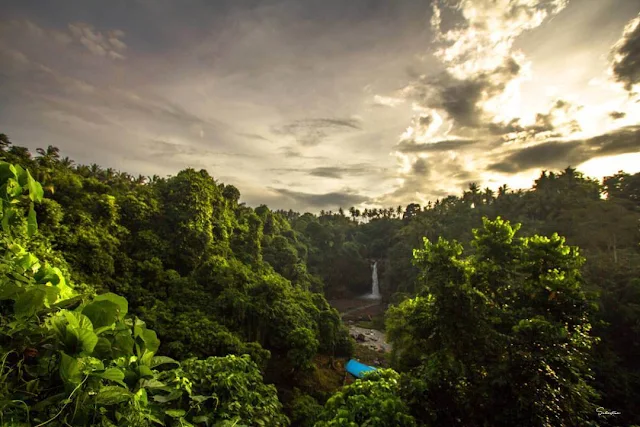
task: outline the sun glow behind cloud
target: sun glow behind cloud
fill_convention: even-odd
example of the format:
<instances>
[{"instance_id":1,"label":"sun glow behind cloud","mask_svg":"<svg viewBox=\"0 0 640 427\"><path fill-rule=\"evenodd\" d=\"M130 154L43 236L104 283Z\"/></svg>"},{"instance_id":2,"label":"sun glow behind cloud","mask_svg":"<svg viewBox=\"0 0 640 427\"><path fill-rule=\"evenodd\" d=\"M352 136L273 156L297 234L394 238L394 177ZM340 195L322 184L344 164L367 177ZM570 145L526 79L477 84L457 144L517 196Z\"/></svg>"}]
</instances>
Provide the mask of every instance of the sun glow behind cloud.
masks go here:
<instances>
[{"instance_id":1,"label":"sun glow behind cloud","mask_svg":"<svg viewBox=\"0 0 640 427\"><path fill-rule=\"evenodd\" d=\"M437 42L442 45L433 54L446 68L445 73L452 77L448 87L440 88L433 86L441 83L421 75L420 80L407 86L402 93L406 96L423 94L410 125L402 135L394 153L399 160L399 174L406 176L398 188L388 196L393 200L415 192L431 198L443 193L433 191L433 184L438 182L438 190L448 189L457 194L471 180L493 188L505 183L512 188L529 187L540 169L507 173L491 170L491 164L503 154L496 141L503 140L502 146L517 150L552 141L562 142L585 141L622 128L640 123L640 104L620 85L607 78L604 64L600 71L596 68L592 78L603 75L587 87L571 80L572 69L560 66L537 68L524 51L513 47L518 37L527 31L534 31L547 20L565 9L567 1L524 0L520 1L460 1L458 7L464 23L447 31L442 31L442 9L436 1L431 22ZM632 173L640 170L637 153L593 158L573 165L595 177L601 178L622 168ZM461 137L477 141L467 151L455 156ZM423 179L408 178L415 164L424 165ZM590 53L589 57L604 57L611 47L605 46L603 51ZM636 28L633 23L626 25L623 37L628 37ZM466 91L467 102L452 99L460 91ZM486 127L490 122L494 129L504 129L501 134L488 133ZM559 82L568 77L568 84L553 85L545 82ZM469 121L470 114L479 118L477 122ZM449 150L439 142L451 143ZM442 94L443 100L438 102L438 94Z\"/></svg>"}]
</instances>

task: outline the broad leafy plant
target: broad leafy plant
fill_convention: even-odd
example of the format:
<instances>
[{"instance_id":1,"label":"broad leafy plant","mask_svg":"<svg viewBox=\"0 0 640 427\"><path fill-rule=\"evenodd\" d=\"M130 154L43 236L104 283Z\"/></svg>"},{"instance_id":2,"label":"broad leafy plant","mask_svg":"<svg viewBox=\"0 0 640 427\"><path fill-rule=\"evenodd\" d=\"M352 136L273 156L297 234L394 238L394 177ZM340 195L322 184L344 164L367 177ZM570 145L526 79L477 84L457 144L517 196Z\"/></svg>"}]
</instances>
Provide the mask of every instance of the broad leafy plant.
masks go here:
<instances>
[{"instance_id":1,"label":"broad leafy plant","mask_svg":"<svg viewBox=\"0 0 640 427\"><path fill-rule=\"evenodd\" d=\"M2 201L2 234L0 255L0 425L32 426L130 426L163 425L169 426L226 425L227 421L248 422L254 417L263 425L286 425L288 421L283 415L273 386L264 386L258 367L248 359L209 358L205 361L189 360L183 368L172 358L156 355L161 342L140 318L128 316L128 301L112 292L99 295L77 292L65 278L60 269L41 261L25 247L38 230L34 205L43 199L42 186L23 168L0 162L0 197ZM222 371L231 366L236 369L224 375Z\"/></svg>"}]
</instances>

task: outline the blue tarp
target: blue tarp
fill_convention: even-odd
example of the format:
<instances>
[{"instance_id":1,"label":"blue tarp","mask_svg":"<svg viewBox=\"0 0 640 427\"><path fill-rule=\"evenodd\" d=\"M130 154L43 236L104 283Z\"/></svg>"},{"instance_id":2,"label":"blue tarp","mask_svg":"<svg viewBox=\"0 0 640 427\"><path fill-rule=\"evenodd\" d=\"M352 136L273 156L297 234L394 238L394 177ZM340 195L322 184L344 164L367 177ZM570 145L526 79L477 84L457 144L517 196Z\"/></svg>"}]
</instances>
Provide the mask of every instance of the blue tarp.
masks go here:
<instances>
[{"instance_id":1,"label":"blue tarp","mask_svg":"<svg viewBox=\"0 0 640 427\"><path fill-rule=\"evenodd\" d=\"M353 359L348 361L345 367L346 371L354 376L358 378L362 378L365 373L367 372L376 370L376 368L363 364Z\"/></svg>"}]
</instances>

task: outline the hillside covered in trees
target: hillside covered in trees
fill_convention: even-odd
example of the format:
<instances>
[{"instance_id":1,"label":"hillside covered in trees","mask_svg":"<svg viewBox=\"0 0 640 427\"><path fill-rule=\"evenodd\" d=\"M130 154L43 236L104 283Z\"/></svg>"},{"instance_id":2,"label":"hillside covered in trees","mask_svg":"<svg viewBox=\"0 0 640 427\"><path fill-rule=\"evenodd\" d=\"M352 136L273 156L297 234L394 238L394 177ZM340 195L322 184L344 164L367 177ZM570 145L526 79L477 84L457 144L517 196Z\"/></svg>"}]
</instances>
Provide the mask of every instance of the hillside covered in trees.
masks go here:
<instances>
[{"instance_id":1,"label":"hillside covered in trees","mask_svg":"<svg viewBox=\"0 0 640 427\"><path fill-rule=\"evenodd\" d=\"M51 146L33 154L1 135L0 194L2 198L2 274L0 282L0 358L0 425L32 426L219 426L244 425L393 426L397 425L522 426L632 425L640 421L640 176L621 173L597 182L570 168L560 172L542 172L531 190L481 190L474 183L460 196L450 196L430 204L362 210L344 207L318 215L243 205L238 188L218 182L204 170L185 169L173 177L135 177L96 165L78 165ZM342 387L326 385L320 360L344 360L354 355L354 343L329 299L366 294L371 286L370 260L378 260L387 334L392 346L390 366Z\"/></svg>"}]
</instances>

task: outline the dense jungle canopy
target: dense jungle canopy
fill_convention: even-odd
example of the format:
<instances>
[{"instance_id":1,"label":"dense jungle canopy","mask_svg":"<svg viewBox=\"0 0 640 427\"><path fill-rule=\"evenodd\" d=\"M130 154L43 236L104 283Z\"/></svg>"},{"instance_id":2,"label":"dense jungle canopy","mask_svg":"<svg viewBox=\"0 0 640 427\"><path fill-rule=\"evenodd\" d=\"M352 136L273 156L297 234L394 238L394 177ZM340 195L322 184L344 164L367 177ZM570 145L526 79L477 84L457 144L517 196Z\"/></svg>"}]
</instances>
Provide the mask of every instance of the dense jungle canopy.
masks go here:
<instances>
[{"instance_id":1,"label":"dense jungle canopy","mask_svg":"<svg viewBox=\"0 0 640 427\"><path fill-rule=\"evenodd\" d=\"M571 168L556 172L543 171L530 190L512 190L503 185L497 192L471 184L465 192L420 205L360 209L346 206L317 214L245 206L236 187L216 181L207 171L187 169L167 178L135 176L99 166L76 164L53 146L31 153L2 134L0 173L1 220L0 289L0 425L23 426L314 426L606 426L640 424L640 174L619 173L598 182ZM330 300L366 294L371 286L371 260L378 260L383 304L388 304L383 326L393 347L387 368L343 386L328 384L321 360L330 360L333 371L354 354L355 343Z\"/></svg>"}]
</instances>

